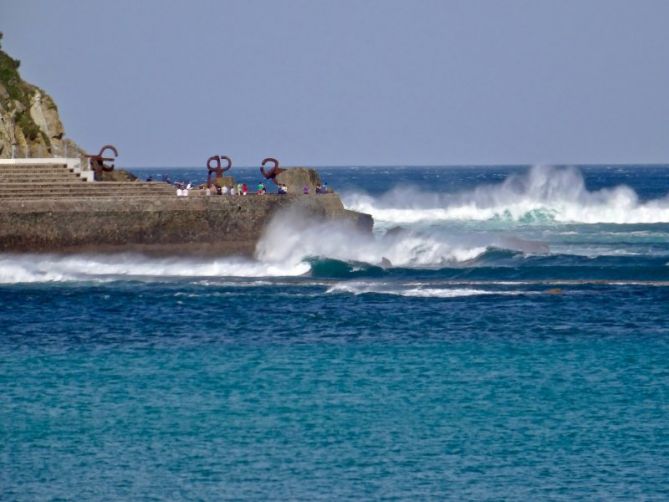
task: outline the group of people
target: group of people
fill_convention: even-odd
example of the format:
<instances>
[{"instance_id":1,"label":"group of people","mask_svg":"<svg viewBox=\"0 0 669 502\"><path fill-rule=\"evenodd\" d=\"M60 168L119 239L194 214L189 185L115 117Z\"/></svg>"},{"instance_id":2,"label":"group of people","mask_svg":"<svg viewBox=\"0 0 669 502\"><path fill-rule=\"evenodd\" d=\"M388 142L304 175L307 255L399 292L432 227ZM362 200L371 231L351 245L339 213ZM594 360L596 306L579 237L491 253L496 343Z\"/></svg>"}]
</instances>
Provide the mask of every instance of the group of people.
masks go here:
<instances>
[{"instance_id":1,"label":"group of people","mask_svg":"<svg viewBox=\"0 0 669 502\"><path fill-rule=\"evenodd\" d=\"M230 186L224 185L220 186L216 185L206 186L204 187L205 195L209 196L214 193L217 195L244 195L244 196L248 194L248 188L246 183L240 183Z\"/></svg>"},{"instance_id":2,"label":"group of people","mask_svg":"<svg viewBox=\"0 0 669 502\"><path fill-rule=\"evenodd\" d=\"M246 196L248 193L248 187L246 183L238 183L231 186L211 184L212 185L203 184L198 187L206 196L217 195L241 195ZM176 187L176 195L179 197L187 197L193 188L191 182L173 182L164 175L162 181L172 184ZM327 183L319 184L315 188L315 194L325 194L330 192ZM264 195L268 192L264 183L260 182L256 188L255 195ZM282 183L277 185L277 194L282 195L288 194L288 186ZM305 184L303 188L303 194L308 195L311 189L309 185ZM148 176L147 181L154 181L152 176Z\"/></svg>"},{"instance_id":3,"label":"group of people","mask_svg":"<svg viewBox=\"0 0 669 502\"><path fill-rule=\"evenodd\" d=\"M192 189L192 185L189 181L188 183L177 182L175 183L176 189L176 195L179 197L184 197L188 196L191 189Z\"/></svg>"},{"instance_id":4,"label":"group of people","mask_svg":"<svg viewBox=\"0 0 669 502\"><path fill-rule=\"evenodd\" d=\"M248 192L247 183L240 183L230 187L224 186L220 187L215 185L211 186L215 189L215 193L219 195L247 195ZM327 183L325 183L316 185L315 192L317 194L323 194L330 193ZM268 192L265 183L261 182L257 184L255 195L264 195ZM277 195L283 195L288 194L288 186L285 184L277 184ZM304 185L303 192L306 196L310 193L310 189L309 185ZM206 187L206 195L210 195L213 193L209 187Z\"/></svg>"},{"instance_id":5,"label":"group of people","mask_svg":"<svg viewBox=\"0 0 669 502\"><path fill-rule=\"evenodd\" d=\"M288 186L284 184L278 184L277 187L277 194L282 195L284 195L288 193ZM256 194L259 195L263 195L267 193L267 190L264 184L262 182L257 185L257 189Z\"/></svg>"},{"instance_id":6,"label":"group of people","mask_svg":"<svg viewBox=\"0 0 669 502\"><path fill-rule=\"evenodd\" d=\"M321 186L320 182L316 187L315 190L316 194L324 194L329 193L329 189L327 185L328 184L324 182ZM310 186L305 184L303 189L303 193L307 196L310 192Z\"/></svg>"}]
</instances>

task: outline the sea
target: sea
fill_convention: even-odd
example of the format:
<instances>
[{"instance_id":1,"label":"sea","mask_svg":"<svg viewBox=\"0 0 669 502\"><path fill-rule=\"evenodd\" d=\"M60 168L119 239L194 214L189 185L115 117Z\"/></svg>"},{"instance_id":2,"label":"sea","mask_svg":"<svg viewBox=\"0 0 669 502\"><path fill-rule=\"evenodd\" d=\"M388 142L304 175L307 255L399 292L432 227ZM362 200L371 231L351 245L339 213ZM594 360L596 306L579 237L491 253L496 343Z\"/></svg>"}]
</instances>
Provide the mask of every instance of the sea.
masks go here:
<instances>
[{"instance_id":1,"label":"sea","mask_svg":"<svg viewBox=\"0 0 669 502\"><path fill-rule=\"evenodd\" d=\"M0 500L669 500L669 165L577 166L323 167L319 175L350 209L371 214L376 222L372 235L343 223L322 223L295 212L276 215L258 245L255 258L189 256L0 254ZM202 183L208 174L201 168L132 170L142 178ZM258 168L234 168L230 173L253 188L261 180Z\"/></svg>"}]
</instances>

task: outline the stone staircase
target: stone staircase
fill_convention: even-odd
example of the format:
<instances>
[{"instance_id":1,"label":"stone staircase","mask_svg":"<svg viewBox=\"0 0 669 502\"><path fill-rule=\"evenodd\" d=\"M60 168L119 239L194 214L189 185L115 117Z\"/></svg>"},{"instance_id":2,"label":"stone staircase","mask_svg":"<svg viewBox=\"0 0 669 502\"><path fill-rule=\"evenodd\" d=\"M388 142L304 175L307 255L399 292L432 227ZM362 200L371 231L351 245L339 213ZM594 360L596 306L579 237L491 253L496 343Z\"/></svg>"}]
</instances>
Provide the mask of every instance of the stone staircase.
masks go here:
<instances>
[{"instance_id":1,"label":"stone staircase","mask_svg":"<svg viewBox=\"0 0 669 502\"><path fill-rule=\"evenodd\" d=\"M0 164L0 204L4 201L33 199L94 198L140 198L175 197L175 188L165 183L159 182L88 182L65 164L42 164L27 164L16 165Z\"/></svg>"}]
</instances>

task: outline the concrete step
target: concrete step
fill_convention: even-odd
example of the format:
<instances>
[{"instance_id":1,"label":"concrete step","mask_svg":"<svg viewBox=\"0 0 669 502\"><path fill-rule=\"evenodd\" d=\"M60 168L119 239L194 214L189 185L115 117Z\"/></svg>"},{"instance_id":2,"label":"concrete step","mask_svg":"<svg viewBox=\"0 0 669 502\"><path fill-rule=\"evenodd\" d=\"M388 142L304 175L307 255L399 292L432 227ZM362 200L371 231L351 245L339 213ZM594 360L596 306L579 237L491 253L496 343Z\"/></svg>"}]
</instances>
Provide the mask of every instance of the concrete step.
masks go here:
<instances>
[{"instance_id":1,"label":"concrete step","mask_svg":"<svg viewBox=\"0 0 669 502\"><path fill-rule=\"evenodd\" d=\"M6 165L0 171L0 199L4 201L55 199L106 198L130 198L145 197L149 199L159 197L171 197L176 196L176 187L162 182L127 181L119 182L88 182L71 171L65 166L58 165L50 166L13 166L8 170Z\"/></svg>"},{"instance_id":2,"label":"concrete step","mask_svg":"<svg viewBox=\"0 0 669 502\"><path fill-rule=\"evenodd\" d=\"M33 179L38 178L45 178L52 177L57 178L80 177L77 173L72 172L68 171L59 172L55 172L51 172L29 173L24 172L22 173L0 173L0 179L7 178Z\"/></svg>"},{"instance_id":3,"label":"concrete step","mask_svg":"<svg viewBox=\"0 0 669 502\"><path fill-rule=\"evenodd\" d=\"M32 190L8 188L4 188L0 187L0 196L7 195L7 196L36 195L47 195L51 194L61 196L93 195L112 196L127 194L145 194L149 195L153 194L158 195L163 194L172 195L176 195L176 192L162 190L140 189L132 189L98 190L94 189L90 190L84 190L73 188L63 188L52 190Z\"/></svg>"},{"instance_id":4,"label":"concrete step","mask_svg":"<svg viewBox=\"0 0 669 502\"><path fill-rule=\"evenodd\" d=\"M20 195L12 194L0 194L0 201L40 200L44 199L65 200L96 199L110 199L119 200L140 198L144 198L151 200L176 197L176 194L143 194L139 193L133 194L128 194L123 194L39 194L24 194Z\"/></svg>"},{"instance_id":5,"label":"concrete step","mask_svg":"<svg viewBox=\"0 0 669 502\"><path fill-rule=\"evenodd\" d=\"M176 190L175 186L162 182L157 182L135 181L117 181L119 182L106 181L96 182L98 181L89 184L96 186L140 186L165 187Z\"/></svg>"},{"instance_id":6,"label":"concrete step","mask_svg":"<svg viewBox=\"0 0 669 502\"><path fill-rule=\"evenodd\" d=\"M48 170L66 170L70 168L65 164L43 165L28 166L22 165L14 165L0 164L0 172L5 171L21 170L25 171Z\"/></svg>"},{"instance_id":7,"label":"concrete step","mask_svg":"<svg viewBox=\"0 0 669 502\"><path fill-rule=\"evenodd\" d=\"M34 168L30 169L18 168L4 168L0 169L0 174L26 174L30 175L50 173L65 173L72 172L72 170L65 167L55 167L51 168Z\"/></svg>"},{"instance_id":8,"label":"concrete step","mask_svg":"<svg viewBox=\"0 0 669 502\"><path fill-rule=\"evenodd\" d=\"M37 173L40 172L50 172L69 171L68 167L64 165L44 166L14 166L0 165L0 173L17 172Z\"/></svg>"},{"instance_id":9,"label":"concrete step","mask_svg":"<svg viewBox=\"0 0 669 502\"><path fill-rule=\"evenodd\" d=\"M67 169L67 165L63 164L0 164L0 171L5 171L15 169L35 170L38 169Z\"/></svg>"},{"instance_id":10,"label":"concrete step","mask_svg":"<svg viewBox=\"0 0 669 502\"><path fill-rule=\"evenodd\" d=\"M29 194L73 194L105 194L142 193L157 194L161 193L172 194L176 194L176 191L154 187L111 187L107 188L95 187L82 183L81 185L75 186L45 187L32 187L18 186L10 187L7 185L0 185L0 194L14 195Z\"/></svg>"},{"instance_id":11,"label":"concrete step","mask_svg":"<svg viewBox=\"0 0 669 502\"><path fill-rule=\"evenodd\" d=\"M16 183L45 182L52 182L80 181L83 180L79 175L72 173L66 174L55 174L33 175L6 175L0 174L0 183L10 183L14 182Z\"/></svg>"},{"instance_id":12,"label":"concrete step","mask_svg":"<svg viewBox=\"0 0 669 502\"><path fill-rule=\"evenodd\" d=\"M125 187L135 188L140 187L148 187L158 189L176 190L176 187L163 183L141 182L87 182L84 184L80 183L84 180L75 177L70 179L57 180L47 186L52 187L66 186L81 187L81 186L108 189L112 188ZM5 182L0 184L10 187L25 187L25 183L23 181L19 182Z\"/></svg>"},{"instance_id":13,"label":"concrete step","mask_svg":"<svg viewBox=\"0 0 669 502\"><path fill-rule=\"evenodd\" d=\"M33 197L22 197L18 198L8 197L0 197L1 204L0 205L0 211L1 213L6 207L10 203L14 205L18 203L25 202L54 201L52 202L68 201L104 201L108 200L119 201L146 201L147 203L158 200L168 200L177 199L176 195L160 195L156 196L136 195L129 195L131 196L115 197L90 196L66 197L53 197L49 196Z\"/></svg>"},{"instance_id":14,"label":"concrete step","mask_svg":"<svg viewBox=\"0 0 669 502\"><path fill-rule=\"evenodd\" d=\"M125 194L134 195L145 195L149 196L172 195L176 196L176 192L168 191L156 191L147 189L143 190L70 190L64 189L60 190L40 191L28 191L2 190L0 187L0 194L15 196L29 196L33 195L42 197L51 195L58 196L107 196L112 197L121 196Z\"/></svg>"},{"instance_id":15,"label":"concrete step","mask_svg":"<svg viewBox=\"0 0 669 502\"><path fill-rule=\"evenodd\" d=\"M116 191L112 192L92 191L85 192L81 191L61 191L39 192L28 192L6 191L0 190L0 197L16 197L31 196L42 197L46 196L63 197L94 196L110 196L139 195L155 196L166 195L176 195L175 193L147 191Z\"/></svg>"},{"instance_id":16,"label":"concrete step","mask_svg":"<svg viewBox=\"0 0 669 502\"><path fill-rule=\"evenodd\" d=\"M8 169L0 170L0 176L13 175L32 176L36 176L48 174L57 175L63 175L74 174L74 171L66 168L53 168L55 169L33 170L14 169L10 170Z\"/></svg>"},{"instance_id":17,"label":"concrete step","mask_svg":"<svg viewBox=\"0 0 669 502\"><path fill-rule=\"evenodd\" d=\"M17 176L29 178L35 177L50 176L73 176L78 174L74 172L66 169L58 170L32 171L0 171L0 176L4 177L7 176Z\"/></svg>"},{"instance_id":18,"label":"concrete step","mask_svg":"<svg viewBox=\"0 0 669 502\"><path fill-rule=\"evenodd\" d=\"M137 183L137 184L130 183L115 185L99 183L84 182L83 180L71 180L73 181L59 182L48 184L28 185L24 183L0 183L0 187L5 189L40 190L46 191L60 189L98 190L105 190L110 191L127 189L128 190L150 190L157 191L176 192L176 188L166 185L150 185Z\"/></svg>"}]
</instances>

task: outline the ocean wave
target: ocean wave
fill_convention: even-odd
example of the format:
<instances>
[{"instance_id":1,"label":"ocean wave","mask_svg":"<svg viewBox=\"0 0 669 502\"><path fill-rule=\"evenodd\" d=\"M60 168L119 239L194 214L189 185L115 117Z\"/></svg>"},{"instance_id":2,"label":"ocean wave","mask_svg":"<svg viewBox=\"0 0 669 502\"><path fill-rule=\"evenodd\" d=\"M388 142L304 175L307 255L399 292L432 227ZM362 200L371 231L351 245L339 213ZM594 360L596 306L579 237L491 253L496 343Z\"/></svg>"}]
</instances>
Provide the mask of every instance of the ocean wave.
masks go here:
<instances>
[{"instance_id":1,"label":"ocean wave","mask_svg":"<svg viewBox=\"0 0 669 502\"><path fill-rule=\"evenodd\" d=\"M244 277L274 277L297 276L305 274L310 270L309 264L301 261L294 263L267 263L250 260L229 258L183 257L157 258L134 254L108 254L104 255L92 254L66 255L40 254L0 254L0 284L32 283L37 282L65 282L82 281L105 282L116 280L141 279Z\"/></svg>"},{"instance_id":2,"label":"ocean wave","mask_svg":"<svg viewBox=\"0 0 669 502\"><path fill-rule=\"evenodd\" d=\"M296 264L313 257L332 260L346 264L351 270L357 266L369 269L369 266L388 268L436 268L470 262L479 258L494 249L498 252L548 253L547 245L514 237L489 234L456 234L438 231L423 231L408 229L397 229L378 235L358 230L351 224L344 222L325 222L312 219L297 210L286 210L274 218L256 247L256 257L260 262Z\"/></svg>"},{"instance_id":3,"label":"ocean wave","mask_svg":"<svg viewBox=\"0 0 669 502\"><path fill-rule=\"evenodd\" d=\"M327 289L326 294L351 294L355 295L368 294L377 294L410 297L431 298L453 298L486 295L512 295L529 294L530 292L522 291L496 290L478 289L466 287L428 287L421 285L413 285L389 283L377 282L345 282L336 284Z\"/></svg>"},{"instance_id":4,"label":"ocean wave","mask_svg":"<svg viewBox=\"0 0 669 502\"><path fill-rule=\"evenodd\" d=\"M513 174L501 183L479 186L472 190L453 194L427 193L408 187L398 187L380 197L357 193L346 194L343 199L347 208L371 214L377 221L395 224L411 224L421 222L456 221L483 221L494 220L526 224L549 223L553 222L594 224L598 223L631 224L637 223L648 224L669 222L669 195L663 198L642 202L634 190L624 185L593 191L586 189L583 175L577 168L537 166L522 174Z\"/></svg>"},{"instance_id":5,"label":"ocean wave","mask_svg":"<svg viewBox=\"0 0 669 502\"><path fill-rule=\"evenodd\" d=\"M128 254L118 255L0 255L0 284L81 282L86 283L103 283L115 281L138 281L152 283L171 283L213 288L304 287L332 287L332 281L355 283L361 280L405 282L415 280L420 282L407 284L401 293L409 296L434 295L422 281L443 281L449 290L459 285L467 289L479 290L481 285L582 283L603 284L653 284L664 285L669 283L669 264L664 256L606 256L592 257L560 254L542 255L529 255L519 252L490 248L472 260L437 264L430 266L406 266L369 263L320 257L302 257L296 262L267 262L241 259L201 257L181 258L159 258Z\"/></svg>"}]
</instances>

